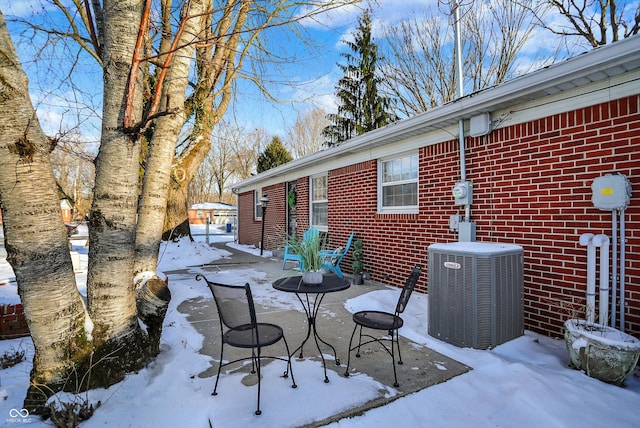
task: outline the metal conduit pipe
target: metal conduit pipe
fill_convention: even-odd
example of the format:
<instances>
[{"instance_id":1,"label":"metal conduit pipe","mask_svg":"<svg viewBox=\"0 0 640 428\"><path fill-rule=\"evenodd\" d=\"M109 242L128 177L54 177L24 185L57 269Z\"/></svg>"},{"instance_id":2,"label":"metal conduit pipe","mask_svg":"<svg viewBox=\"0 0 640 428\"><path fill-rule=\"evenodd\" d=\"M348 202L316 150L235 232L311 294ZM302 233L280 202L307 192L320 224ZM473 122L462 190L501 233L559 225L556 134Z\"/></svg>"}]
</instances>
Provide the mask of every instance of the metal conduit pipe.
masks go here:
<instances>
[{"instance_id":1,"label":"metal conduit pipe","mask_svg":"<svg viewBox=\"0 0 640 428\"><path fill-rule=\"evenodd\" d=\"M595 235L592 240L593 245L600 248L600 263L599 292L599 307L598 322L604 326L607 324L609 311L608 310L609 286L609 247L610 241L608 236L604 234Z\"/></svg>"},{"instance_id":2,"label":"metal conduit pipe","mask_svg":"<svg viewBox=\"0 0 640 428\"><path fill-rule=\"evenodd\" d=\"M462 51L461 32L460 11L459 2L456 0L454 7L455 31L456 44L455 46L457 74L458 94L461 99L464 95L464 89ZM466 166L464 125L464 121L461 117L458 122L459 128L459 141L460 163L460 175L462 183L466 181ZM465 205L464 222L470 222L470 205Z\"/></svg>"},{"instance_id":3,"label":"metal conduit pipe","mask_svg":"<svg viewBox=\"0 0 640 428\"><path fill-rule=\"evenodd\" d=\"M625 211L623 208L620 212L620 327L620 331L625 332L625 264L625 247L626 243L625 230Z\"/></svg>"},{"instance_id":4,"label":"metal conduit pipe","mask_svg":"<svg viewBox=\"0 0 640 428\"><path fill-rule=\"evenodd\" d=\"M586 312L585 317L587 322L593 323L595 319L595 296L596 294L595 290L596 280L596 249L592 241L594 235L591 233L585 233L580 236L579 241L580 245L587 246L587 280L586 303Z\"/></svg>"},{"instance_id":5,"label":"metal conduit pipe","mask_svg":"<svg viewBox=\"0 0 640 428\"><path fill-rule=\"evenodd\" d=\"M615 328L617 319L616 317L617 303L617 239L617 210L612 210L612 258L611 266L612 270L611 283L612 292L611 307L611 317L610 326Z\"/></svg>"}]
</instances>

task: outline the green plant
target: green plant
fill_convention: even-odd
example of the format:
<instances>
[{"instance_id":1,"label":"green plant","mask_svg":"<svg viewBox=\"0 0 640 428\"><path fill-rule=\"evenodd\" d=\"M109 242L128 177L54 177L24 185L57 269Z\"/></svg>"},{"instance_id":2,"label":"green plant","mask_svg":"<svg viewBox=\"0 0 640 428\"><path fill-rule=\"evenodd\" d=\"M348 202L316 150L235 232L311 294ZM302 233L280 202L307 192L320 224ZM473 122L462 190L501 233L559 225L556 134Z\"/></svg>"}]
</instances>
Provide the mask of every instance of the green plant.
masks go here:
<instances>
[{"instance_id":1,"label":"green plant","mask_svg":"<svg viewBox=\"0 0 640 428\"><path fill-rule=\"evenodd\" d=\"M353 274L356 275L363 273L363 264L362 260L363 256L363 252L362 248L363 244L361 240L357 240L353 242L354 249L352 253L353 260L352 266Z\"/></svg>"},{"instance_id":2,"label":"green plant","mask_svg":"<svg viewBox=\"0 0 640 428\"><path fill-rule=\"evenodd\" d=\"M320 254L321 242L320 234L318 234L307 240L290 239L289 244L293 252L301 257L304 271L321 271L323 259Z\"/></svg>"},{"instance_id":3,"label":"green plant","mask_svg":"<svg viewBox=\"0 0 640 428\"><path fill-rule=\"evenodd\" d=\"M288 192L287 197L287 201L289 206L293 207L296 203L296 194L295 190L292 190Z\"/></svg>"}]
</instances>

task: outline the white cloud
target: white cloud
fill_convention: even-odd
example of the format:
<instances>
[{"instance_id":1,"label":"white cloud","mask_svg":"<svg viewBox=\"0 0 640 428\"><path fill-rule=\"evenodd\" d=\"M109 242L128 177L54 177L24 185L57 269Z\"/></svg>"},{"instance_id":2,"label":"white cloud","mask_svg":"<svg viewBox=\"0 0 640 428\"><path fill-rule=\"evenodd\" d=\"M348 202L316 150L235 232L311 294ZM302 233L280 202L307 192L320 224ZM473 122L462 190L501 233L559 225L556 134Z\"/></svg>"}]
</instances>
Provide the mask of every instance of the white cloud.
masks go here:
<instances>
[{"instance_id":1,"label":"white cloud","mask_svg":"<svg viewBox=\"0 0 640 428\"><path fill-rule=\"evenodd\" d=\"M347 26L356 21L362 10L362 6L358 5L350 5L331 10L325 13L301 20L301 24L308 29L316 29L321 30L341 28L342 27ZM299 14L302 15L309 12L311 8L307 7Z\"/></svg>"}]
</instances>

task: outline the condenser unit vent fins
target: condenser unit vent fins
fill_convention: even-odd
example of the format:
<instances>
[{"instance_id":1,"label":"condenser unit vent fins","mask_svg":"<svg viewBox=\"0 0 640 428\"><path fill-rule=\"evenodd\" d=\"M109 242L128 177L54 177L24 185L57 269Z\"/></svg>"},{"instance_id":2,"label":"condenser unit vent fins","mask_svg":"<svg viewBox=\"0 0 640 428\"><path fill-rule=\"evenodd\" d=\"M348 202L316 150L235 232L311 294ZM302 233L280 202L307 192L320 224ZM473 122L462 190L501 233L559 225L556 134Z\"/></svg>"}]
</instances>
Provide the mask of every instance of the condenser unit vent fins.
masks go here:
<instances>
[{"instance_id":1,"label":"condenser unit vent fins","mask_svg":"<svg viewBox=\"0 0 640 428\"><path fill-rule=\"evenodd\" d=\"M523 279L523 248L517 245L508 244L473 242L457 242L445 244L434 244L429 247L428 292L429 309L428 314L428 332L431 336L460 347L469 347L477 349L492 348L524 334Z\"/></svg>"}]
</instances>

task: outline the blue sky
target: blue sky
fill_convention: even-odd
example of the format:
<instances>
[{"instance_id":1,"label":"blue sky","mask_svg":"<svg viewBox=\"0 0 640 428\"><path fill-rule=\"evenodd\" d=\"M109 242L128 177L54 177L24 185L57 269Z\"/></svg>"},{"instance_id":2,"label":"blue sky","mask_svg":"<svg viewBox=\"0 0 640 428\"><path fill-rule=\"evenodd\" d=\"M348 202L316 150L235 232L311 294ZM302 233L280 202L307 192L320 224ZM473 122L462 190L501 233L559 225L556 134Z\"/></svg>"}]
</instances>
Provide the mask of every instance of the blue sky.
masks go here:
<instances>
[{"instance_id":1,"label":"blue sky","mask_svg":"<svg viewBox=\"0 0 640 428\"><path fill-rule=\"evenodd\" d=\"M263 128L271 134L284 136L287 128L293 124L298 113L318 106L328 112L335 111L335 86L342 73L336 64L344 62L339 53L347 51L343 40L351 37L362 9L367 6L367 1L357 6L347 7L334 11L329 15L304 22L304 28L317 46L312 49L290 36L285 37L279 29L273 29L265 34L276 46L285 50L293 59L267 70L269 86L275 98L285 101L280 103L270 102L251 85L240 82L238 100L227 112L227 119L236 121L248 131L257 128ZM64 77L63 69L51 61L51 67L42 66L48 62L34 62L37 52L26 43L18 45L19 55L30 81L30 93L45 131L51 134L76 122L82 123L83 140L96 141L99 137L99 118L101 101L100 86L101 73L92 59L82 56L74 72L74 79L82 85L82 95L67 86L60 86L54 83ZM446 23L449 7L447 1L429 0L379 0L372 4L372 29L375 40L380 38L382 25L394 24L416 15L427 7L437 7ZM54 20L61 18L50 12L56 10L41 0L13 0L7 6L3 0L1 8L6 17L13 15L34 19ZM540 38L550 36L541 33L527 49L535 51L544 45ZM9 28L15 43L18 27L9 22ZM91 105L89 109L83 108L79 113L73 107L74 103Z\"/></svg>"},{"instance_id":2,"label":"blue sky","mask_svg":"<svg viewBox=\"0 0 640 428\"><path fill-rule=\"evenodd\" d=\"M292 43L299 60L285 64L282 70L286 73L289 83L275 87L277 97L285 102L276 104L265 101L261 96L255 96L254 102L237 106L237 111L248 129L262 127L274 134L283 135L286 128L294 123L297 113L318 107L328 112L336 111L336 103L334 95L336 82L343 76L337 64L345 62L339 55L349 50L342 41L351 39L363 8L370 4L372 9L372 22L374 38L379 38L382 26L400 22L408 16L414 15L416 11L437 3L437 0L379 0L374 3L364 2L357 6L345 7L313 21L307 20L304 26L309 35L321 47L312 50L300 43Z\"/></svg>"}]
</instances>

